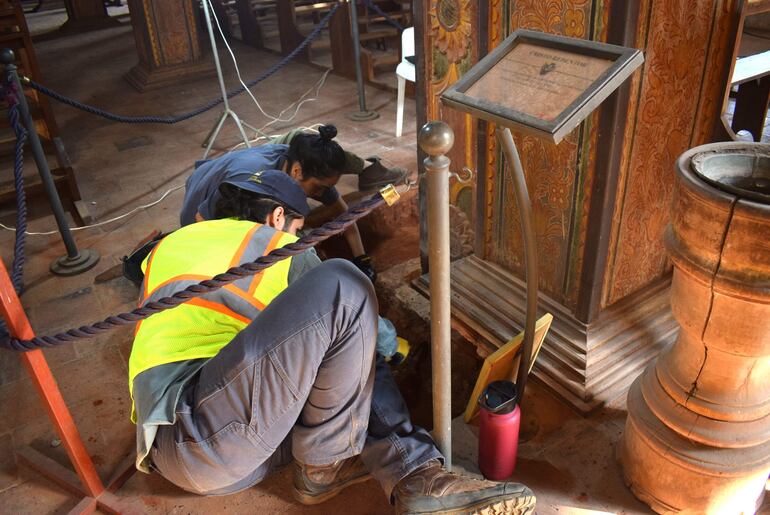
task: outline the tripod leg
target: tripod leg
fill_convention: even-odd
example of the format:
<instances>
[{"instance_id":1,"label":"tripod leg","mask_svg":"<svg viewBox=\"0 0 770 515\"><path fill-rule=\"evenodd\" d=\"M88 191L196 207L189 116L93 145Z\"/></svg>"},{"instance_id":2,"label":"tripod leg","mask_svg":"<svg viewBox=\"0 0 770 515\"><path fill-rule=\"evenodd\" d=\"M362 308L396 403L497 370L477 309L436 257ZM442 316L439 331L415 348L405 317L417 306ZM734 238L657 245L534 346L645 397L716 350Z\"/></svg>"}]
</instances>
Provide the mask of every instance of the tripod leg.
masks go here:
<instances>
[{"instance_id":1,"label":"tripod leg","mask_svg":"<svg viewBox=\"0 0 770 515\"><path fill-rule=\"evenodd\" d=\"M264 132L249 124L248 123L241 120L241 124L246 128L252 131L254 131L255 134L259 136L267 136Z\"/></svg>"},{"instance_id":2,"label":"tripod leg","mask_svg":"<svg viewBox=\"0 0 770 515\"><path fill-rule=\"evenodd\" d=\"M227 115L227 111L223 112L214 128L212 130L209 135L204 142L205 148L203 159L206 159L210 151L212 146L222 127Z\"/></svg>"},{"instance_id":3,"label":"tripod leg","mask_svg":"<svg viewBox=\"0 0 770 515\"><path fill-rule=\"evenodd\" d=\"M250 148L251 144L246 134L241 121L237 114L232 111L228 111L228 114L232 117L240 132L245 145Z\"/></svg>"},{"instance_id":4,"label":"tripod leg","mask_svg":"<svg viewBox=\"0 0 770 515\"><path fill-rule=\"evenodd\" d=\"M212 128L204 140L201 146L205 148L211 144L212 138L215 139L215 134L218 130L227 115L227 111L223 111L220 116L216 123Z\"/></svg>"}]
</instances>

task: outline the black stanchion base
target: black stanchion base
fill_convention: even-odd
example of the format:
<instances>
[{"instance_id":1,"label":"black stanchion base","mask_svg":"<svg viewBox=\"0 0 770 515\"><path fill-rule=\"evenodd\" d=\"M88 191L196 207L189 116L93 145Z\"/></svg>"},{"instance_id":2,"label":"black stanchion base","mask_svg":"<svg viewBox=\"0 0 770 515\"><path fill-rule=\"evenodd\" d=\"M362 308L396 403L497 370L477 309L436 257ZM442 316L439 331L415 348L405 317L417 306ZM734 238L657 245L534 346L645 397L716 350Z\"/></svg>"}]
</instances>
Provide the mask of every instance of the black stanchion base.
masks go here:
<instances>
[{"instance_id":1,"label":"black stanchion base","mask_svg":"<svg viewBox=\"0 0 770 515\"><path fill-rule=\"evenodd\" d=\"M358 122L370 121L379 118L379 114L375 111L358 111L347 114L347 116L350 120Z\"/></svg>"},{"instance_id":2,"label":"black stanchion base","mask_svg":"<svg viewBox=\"0 0 770 515\"><path fill-rule=\"evenodd\" d=\"M66 255L55 260L50 266L51 272L56 275L67 276L77 275L86 271L94 267L98 262L100 258L99 253L91 249L81 249L76 257L72 258Z\"/></svg>"}]
</instances>

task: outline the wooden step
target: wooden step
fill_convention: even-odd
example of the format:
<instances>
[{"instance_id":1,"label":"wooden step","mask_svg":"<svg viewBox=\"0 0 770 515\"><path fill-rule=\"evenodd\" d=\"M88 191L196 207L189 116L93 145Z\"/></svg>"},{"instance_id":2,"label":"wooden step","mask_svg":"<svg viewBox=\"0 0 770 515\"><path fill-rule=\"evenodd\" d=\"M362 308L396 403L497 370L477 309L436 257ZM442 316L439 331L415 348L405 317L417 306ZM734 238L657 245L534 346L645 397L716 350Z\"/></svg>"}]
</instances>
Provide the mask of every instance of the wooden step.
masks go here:
<instances>
[{"instance_id":1,"label":"wooden step","mask_svg":"<svg viewBox=\"0 0 770 515\"><path fill-rule=\"evenodd\" d=\"M359 35L359 41L362 42L373 41L379 39L383 39L396 38L399 36L398 32L394 27L389 29L384 29L361 33Z\"/></svg>"}]
</instances>

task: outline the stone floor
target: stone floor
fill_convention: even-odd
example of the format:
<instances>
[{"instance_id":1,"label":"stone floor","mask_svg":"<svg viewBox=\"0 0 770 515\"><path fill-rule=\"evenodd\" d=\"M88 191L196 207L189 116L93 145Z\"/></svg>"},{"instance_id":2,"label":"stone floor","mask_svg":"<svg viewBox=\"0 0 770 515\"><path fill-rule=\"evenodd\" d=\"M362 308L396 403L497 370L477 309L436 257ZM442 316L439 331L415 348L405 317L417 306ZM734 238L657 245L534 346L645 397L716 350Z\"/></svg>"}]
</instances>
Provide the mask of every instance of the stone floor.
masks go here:
<instances>
[{"instance_id":1,"label":"stone floor","mask_svg":"<svg viewBox=\"0 0 770 515\"><path fill-rule=\"evenodd\" d=\"M164 192L183 184L195 160L202 157L201 143L219 115L218 108L187 122L172 126L116 124L60 105L54 105L59 128L77 174L80 191L96 221L103 221L158 199ZM74 233L80 247L97 249L103 258L92 272L69 278L54 277L47 271L51 260L65 253L58 235L27 237L24 305L33 326L41 335L92 322L112 313L133 309L138 291L121 278L99 284L94 277L111 267L153 228L176 229L183 191L173 191L163 202L110 224ZM73 97L122 114L174 114L191 109L218 95L218 85L211 79L182 83L177 87L138 94L122 77L137 61L130 27L120 27L77 36L43 41L36 47L45 84ZM126 328L101 337L44 352L100 473L106 478L132 446L134 429L128 419L130 406L126 380L126 361L130 350L131 328ZM66 464L66 456L16 355L0 351L0 513L66 513L77 500L18 466L12 450L30 444ZM352 123L344 115L357 109L355 83L330 74L316 101L306 103L292 122L275 124L271 132L280 133L287 128L328 122L337 125L342 146L365 156L377 154L390 164L416 169L415 104L407 101L404 137L395 139L395 94L375 89L367 90L369 105L381 114L379 121ZM206 499L185 494L157 476L135 475L121 492L133 496L149 512L252 512L257 505L266 513L327 513L347 509L352 513L388 513L391 508L374 482L353 488L349 495L321 507L304 510L290 500L290 478L284 473L241 495ZM266 112L276 115L322 78L322 69L295 63L253 89ZM236 45L235 50L244 77L253 77L278 60L277 56ZM268 122L245 93L232 101L231 106L245 121L258 128ZM216 153L225 152L240 142L234 126L228 122L215 145ZM14 234L3 229L0 233L0 256L10 267ZM51 215L30 219L29 232L41 232L56 229ZM14 224L14 212L8 208L0 212L0 223ZM344 177L340 189L348 193L356 188L354 177ZM416 239L412 237L410 258L417 255ZM8 177L11 170L5 166L1 181ZM236 84L235 77L227 76L228 86ZM28 155L28 169L35 170Z\"/></svg>"},{"instance_id":2,"label":"stone floor","mask_svg":"<svg viewBox=\"0 0 770 515\"><path fill-rule=\"evenodd\" d=\"M538 513L644 513L649 511L626 490L614 454L625 420L623 399L588 418L581 418L533 383L524 405L525 433L532 436L521 445L519 466L514 478L531 486L539 498ZM55 109L61 133L76 170L81 192L96 220L101 222L159 198L166 191L182 184L194 161L202 156L200 144L218 116L217 109L176 126L119 125L56 104ZM183 194L175 190L162 203L103 226L75 233L80 247L98 249L103 259L92 272L70 278L54 277L47 271L51 260L64 253L58 236L29 236L27 246L26 289L21 299L35 329L42 335L86 323L134 306L138 292L122 278L97 283L95 277L119 262L119 258L152 229L174 230ZM217 85L213 80L191 81L172 88L138 94L121 77L136 61L133 39L126 26L73 37L40 42L38 53L46 84L74 97L125 114L163 114L183 112L217 95ZM134 444L134 428L129 421L130 402L126 381L126 362L132 341L130 327L100 337L44 351L99 472L106 478ZM0 513L63 513L71 509L77 500L17 465L13 450L30 445L66 465L65 454L16 355L0 351ZM373 480L350 488L344 495L311 509L292 502L290 472L286 470L235 496L204 498L185 493L156 475L135 474L119 493L149 513L311 513L390 514L389 503ZM356 109L355 83L330 75L317 100L306 104L290 125L301 126L325 121L337 124L342 145L362 154L378 154L392 164L416 168L415 113L413 101L407 105L404 137L394 138L395 95L376 89L368 90L370 106L380 112L380 120L358 124L348 121L344 114ZM295 63L253 90L267 110L275 114L309 88L323 73L317 68ZM404 259L417 256L415 232L400 228L397 236L374 248L375 264L383 271L390 255L397 254ZM475 473L475 429L455 421L455 462L459 468ZM276 56L235 45L244 77L252 77L277 60ZM253 126L267 123L246 95L234 99L233 108ZM234 127L229 123L215 146L220 153L239 143ZM5 264L11 264L12 233L0 230L0 254ZM54 228L52 217L44 216L30 221L30 231L43 232ZM13 211L0 212L0 222L13 224ZM343 191L356 188L351 178L344 179ZM418 296L409 301L425 306ZM274 127L279 132L287 123Z\"/></svg>"}]
</instances>

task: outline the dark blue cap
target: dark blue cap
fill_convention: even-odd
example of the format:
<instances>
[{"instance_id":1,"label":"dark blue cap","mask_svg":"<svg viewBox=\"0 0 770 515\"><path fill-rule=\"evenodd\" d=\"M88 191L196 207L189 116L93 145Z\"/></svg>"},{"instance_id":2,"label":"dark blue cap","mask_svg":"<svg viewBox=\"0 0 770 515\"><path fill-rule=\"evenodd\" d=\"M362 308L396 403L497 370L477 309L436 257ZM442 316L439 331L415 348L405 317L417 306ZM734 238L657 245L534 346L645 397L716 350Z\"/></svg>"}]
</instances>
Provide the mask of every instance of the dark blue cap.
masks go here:
<instances>
[{"instance_id":1,"label":"dark blue cap","mask_svg":"<svg viewBox=\"0 0 770 515\"><path fill-rule=\"evenodd\" d=\"M281 170L266 170L250 173L236 174L223 182L260 195L270 198L299 213L304 217L309 213L306 194L297 181Z\"/></svg>"}]
</instances>

